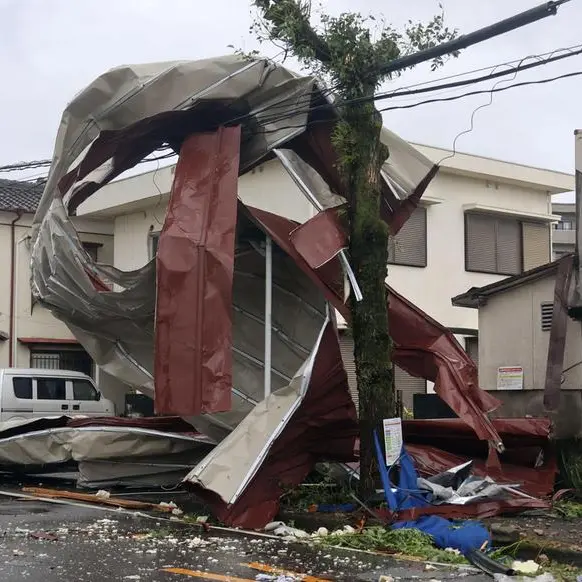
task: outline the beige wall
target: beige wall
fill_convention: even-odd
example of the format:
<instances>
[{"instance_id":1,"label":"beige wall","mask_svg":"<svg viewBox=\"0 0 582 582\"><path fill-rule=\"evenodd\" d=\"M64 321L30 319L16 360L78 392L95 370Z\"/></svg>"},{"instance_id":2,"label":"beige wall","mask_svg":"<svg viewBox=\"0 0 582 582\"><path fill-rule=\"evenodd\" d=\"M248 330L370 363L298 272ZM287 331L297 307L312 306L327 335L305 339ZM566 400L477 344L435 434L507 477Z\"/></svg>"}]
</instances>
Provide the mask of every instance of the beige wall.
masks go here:
<instances>
[{"instance_id":1,"label":"beige wall","mask_svg":"<svg viewBox=\"0 0 582 582\"><path fill-rule=\"evenodd\" d=\"M421 268L393 265L388 265L388 281L394 288L445 326L478 329L478 313L474 310L451 306L451 298L473 287L479 287L500 280L502 276L465 271L465 227L463 206L476 203L485 206L508 211L525 211L538 214L548 214L549 196L546 192L505 184L500 184L441 172L427 189L426 197L437 199L441 202L427 207L427 267Z\"/></svg>"},{"instance_id":2,"label":"beige wall","mask_svg":"<svg viewBox=\"0 0 582 582\"><path fill-rule=\"evenodd\" d=\"M555 278L551 275L547 277L498 294L490 298L485 305L479 308L479 376L480 384L484 389L495 390L497 386L497 368L504 366L522 366L524 370L524 389L535 389L540 390L544 388L550 332L541 330L541 302L553 302ZM566 369L582 360L582 328L580 324L569 319L567 330L566 346L563 369ZM575 367L564 375L563 389L582 389L582 365Z\"/></svg>"},{"instance_id":3,"label":"beige wall","mask_svg":"<svg viewBox=\"0 0 582 582\"><path fill-rule=\"evenodd\" d=\"M427 203L427 267L421 268L393 265L388 266L388 281L397 290L447 327L478 329L478 316L475 310L453 307L450 299L474 286L482 286L500 280L503 276L465 272L464 227L464 205L477 204L502 211L531 213L541 217L551 215L551 199L544 185L528 185L523 182L503 183L492 178L472 178L459 173L457 169L443 168L431 185L424 197ZM89 206L79 209L91 215L115 215L115 265L123 269L132 269L144 265L148 258L147 233L161 228L173 175L172 168L164 168L157 172L154 187L152 173L115 182L103 188ZM286 216L301 222L313 216L313 209L291 180L278 161L272 160L241 178L239 184L239 196L245 203ZM519 174L519 167L515 166L515 175Z\"/></svg>"},{"instance_id":4,"label":"beige wall","mask_svg":"<svg viewBox=\"0 0 582 582\"><path fill-rule=\"evenodd\" d=\"M49 311L37 304L32 307L32 297L30 285L30 253L28 241L32 219L32 215L25 215L17 223L15 230L15 257L16 261L15 278L15 337L28 337L58 339L73 339L73 336L64 324L52 316ZM3 275L0 279L0 331L9 333L11 260L11 241L10 222L16 217L8 213L0 213L0 263L3 269ZM113 246L112 225L108 222L80 219L75 221L83 242L95 242L103 245L99 250L99 261L113 263ZM28 367L30 363L29 347L16 342L14 367ZM8 367L10 339L0 343L0 367Z\"/></svg>"},{"instance_id":5,"label":"beige wall","mask_svg":"<svg viewBox=\"0 0 582 582\"><path fill-rule=\"evenodd\" d=\"M279 163L273 160L246 174L239 181L238 197L246 204L302 222L314 215L314 210L309 201L305 198ZM146 205L139 201L139 209L121 214L115 217L114 255L116 267L126 270L136 269L146 264L149 250L148 239L149 233L160 231L163 225L168 203L169 194L163 194L155 199L150 199Z\"/></svg>"}]
</instances>

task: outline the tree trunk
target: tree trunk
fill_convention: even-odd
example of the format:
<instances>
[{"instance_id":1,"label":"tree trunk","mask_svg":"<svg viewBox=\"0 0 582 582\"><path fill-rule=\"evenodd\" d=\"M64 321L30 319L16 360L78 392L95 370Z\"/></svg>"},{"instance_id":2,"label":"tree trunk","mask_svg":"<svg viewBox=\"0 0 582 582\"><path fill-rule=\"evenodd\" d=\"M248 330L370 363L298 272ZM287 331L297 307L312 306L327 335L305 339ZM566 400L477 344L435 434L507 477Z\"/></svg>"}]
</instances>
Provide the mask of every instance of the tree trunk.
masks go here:
<instances>
[{"instance_id":1,"label":"tree trunk","mask_svg":"<svg viewBox=\"0 0 582 582\"><path fill-rule=\"evenodd\" d=\"M388 227L380 218L380 180L379 171L387 153L379 141L381 122L375 114L363 108L347 112L345 120L350 128L352 153L350 162L345 169L353 202L350 209L350 247L351 263L365 300L357 303L352 296L351 306L355 364L358 381L360 433L360 495L366 499L374 492L378 473L374 445L374 430L378 430L381 437L382 419L396 416L396 404L394 394L392 356L392 343L389 333L385 280L387 273L388 247Z\"/></svg>"}]
</instances>

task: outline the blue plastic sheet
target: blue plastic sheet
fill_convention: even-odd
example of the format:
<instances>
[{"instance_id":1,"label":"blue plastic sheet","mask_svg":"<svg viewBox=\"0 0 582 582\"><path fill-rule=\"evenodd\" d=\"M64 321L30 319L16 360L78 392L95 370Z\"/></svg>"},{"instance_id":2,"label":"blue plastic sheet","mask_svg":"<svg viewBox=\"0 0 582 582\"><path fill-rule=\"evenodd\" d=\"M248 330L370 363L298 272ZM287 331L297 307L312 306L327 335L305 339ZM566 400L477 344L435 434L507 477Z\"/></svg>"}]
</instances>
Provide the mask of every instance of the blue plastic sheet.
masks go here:
<instances>
[{"instance_id":1,"label":"blue plastic sheet","mask_svg":"<svg viewBox=\"0 0 582 582\"><path fill-rule=\"evenodd\" d=\"M481 523L469 521L461 522L452 522L439 516L430 515L428 516L423 516L414 521L400 522L393 525L393 529L401 529L410 528L417 529L426 533L432 537L436 546L443 548L453 548L458 550L464 555L473 550L485 549L489 547L490 543L490 536L488 531Z\"/></svg>"},{"instance_id":2,"label":"blue plastic sheet","mask_svg":"<svg viewBox=\"0 0 582 582\"><path fill-rule=\"evenodd\" d=\"M399 522L393 525L393 529L413 528L425 532L433 538L435 545L441 548L451 548L456 549L465 554L472 550L477 550L489 548L491 540L488 530L479 522L471 521L453 522L439 516L430 515L421 517L413 521ZM418 507L424 507L430 504L425 492L418 490L417 481L418 475L411 459L403 446L400 458L400 467L399 482L394 493L390 477L390 472L386 465L378 434L374 432L375 446L381 479L388 507L393 511Z\"/></svg>"}]
</instances>

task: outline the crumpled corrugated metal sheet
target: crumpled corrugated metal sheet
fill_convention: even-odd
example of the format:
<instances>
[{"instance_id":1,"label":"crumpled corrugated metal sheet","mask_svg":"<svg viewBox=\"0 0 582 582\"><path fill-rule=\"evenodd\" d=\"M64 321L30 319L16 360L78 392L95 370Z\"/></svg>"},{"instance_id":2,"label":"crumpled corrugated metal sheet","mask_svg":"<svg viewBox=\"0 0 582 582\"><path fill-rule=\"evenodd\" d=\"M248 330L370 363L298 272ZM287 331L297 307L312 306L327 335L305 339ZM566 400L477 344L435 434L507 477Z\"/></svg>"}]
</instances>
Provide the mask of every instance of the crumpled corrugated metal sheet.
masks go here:
<instances>
[{"instance_id":1,"label":"crumpled corrugated metal sheet","mask_svg":"<svg viewBox=\"0 0 582 582\"><path fill-rule=\"evenodd\" d=\"M102 75L74 98L63 113L45 191L34 220L32 239L32 291L37 300L65 322L100 367L115 377L152 395L154 391L154 359L153 348L156 275L154 261L132 272L123 272L111 266L94 264L83 248L69 216L93 193L161 145L168 144L178 151L184 139L191 134L214 130L224 124L241 126L240 172L245 172L265 159L271 149L286 146L298 154L294 162L303 173L314 176L304 162L310 163L330 187L330 194L320 201L324 206L347 196L333 163L333 149L328 141L336 115L331 107L310 114L310 106L326 103L315 78L298 76L266 59L248 60L233 55L214 59L121 66ZM384 169L387 177L384 192L383 216L390 222L405 198L420 195L434 169L433 163L394 135L387 136L398 163L387 163Z\"/></svg>"},{"instance_id":2,"label":"crumpled corrugated metal sheet","mask_svg":"<svg viewBox=\"0 0 582 582\"><path fill-rule=\"evenodd\" d=\"M232 374L232 298L240 139L240 126L222 129L215 133L194 134L184 141L176 169L170 200L157 251L157 286L155 370L155 406L158 413L188 416L229 411L231 407Z\"/></svg>"},{"instance_id":3,"label":"crumpled corrugated metal sheet","mask_svg":"<svg viewBox=\"0 0 582 582\"><path fill-rule=\"evenodd\" d=\"M481 476L489 476L499 483L518 484L525 493L537 497L547 497L552 494L557 470L556 458L550 438L550 420L546 418L502 418L491 420L505 446L505 451L500 455L488 448L487 443L477 439L470 426L460 419L412 420L403 422L403 434L409 454L413 457L419 473L425 476L435 475L444 470L470 460L474 460L474 474Z\"/></svg>"},{"instance_id":4,"label":"crumpled corrugated metal sheet","mask_svg":"<svg viewBox=\"0 0 582 582\"><path fill-rule=\"evenodd\" d=\"M338 335L334 325L328 320L325 324L312 353L288 386L275 392L254 408L238 427L186 476L185 481L197 495L207 502L221 521L230 525L251 528L261 528L276 516L280 498L285 490L301 483L319 460L324 459L341 462L354 460L358 426L354 404L350 395L347 379L340 352Z\"/></svg>"},{"instance_id":5,"label":"crumpled corrugated metal sheet","mask_svg":"<svg viewBox=\"0 0 582 582\"><path fill-rule=\"evenodd\" d=\"M479 438L492 441L498 449L502 449L502 441L487 414L500 406L500 402L490 394L479 388L475 364L450 331L404 298L391 287L387 287L390 328L395 347L393 357L396 364L413 376L422 377L435 383L435 391L476 433ZM345 319L349 320L350 314L342 300L338 283L339 264L337 258L338 252L347 246L346 236L342 229L341 222L334 214L334 209L327 209L296 229L290 221L277 220L278 231L277 236L278 244L288 252L293 252L299 264L313 272L313 276L320 278L321 287L328 290L326 297L340 312ZM328 232L321 237L322 224Z\"/></svg>"},{"instance_id":6,"label":"crumpled corrugated metal sheet","mask_svg":"<svg viewBox=\"0 0 582 582\"><path fill-rule=\"evenodd\" d=\"M154 261L130 273L94 263L83 248L69 217L89 196L160 145L169 144L178 152L191 135L217 131L220 126L241 126L240 170L242 174L265 159L273 149L287 147L298 155L290 162L300 175L316 180L305 164L309 164L330 187L316 206L328 208L338 196L350 203L350 196L338 173L330 137L335 121L333 108L311 113L308 106L325 101L314 78L297 76L267 60L248 61L234 56L193 62L180 62L121 67L104 74L74 99L63 115L47 185L34 222L32 246L32 286L35 297L68 325L99 366L126 383L154 395L154 316L156 304L156 275ZM334 342L328 338L327 301L345 313L345 275L333 245L328 242L330 256L312 267L292 243L290 234L298 225L286 219L238 204L237 216L227 212L220 231L228 235L237 225L237 241L220 247L224 277L215 287L223 298L229 294L223 287L232 281L232 317L233 405L230 411L220 411L200 392L202 383L192 386L193 375L202 374L203 358L195 362L187 383L160 383L159 402L190 402L189 412L206 410L208 414L187 417L203 432L221 440L254 411L262 399L263 349L264 267L260 242L268 232L275 244L272 383L275 397L293 389L293 380L313 357L332 358ZM432 379L482 438L498 439L483 412L494 403L473 383L465 387L475 368L449 333L404 301L392 301L399 306L403 338L396 351L411 370ZM383 137L395 155L383 168L382 215L396 233L438 169L396 135L386 133ZM315 375L299 405L280 433L273 431L260 449L268 454L280 451L289 430L295 435L294 448L301 461L288 481L292 483L322 456L333 454L323 446L318 428L325 411L319 399L329 379L323 374L318 383ZM239 476L238 502L227 509L233 522L244 518L245 506L254 490L270 508L277 492L271 463L283 471L290 459L279 464L269 455L266 463ZM159 285L158 307L168 305L172 294L188 293L192 280L210 275L185 252L183 268L193 270L174 287ZM209 358L228 358L224 341L217 344L212 332L200 336L205 345L189 347ZM350 427L355 415L352 402L342 402L337 419L327 426L329 438L341 427ZM195 213L185 216L185 240L195 231L202 240L214 226L202 220L197 231ZM338 456L348 458L354 453L350 434L337 450ZM177 309L166 322L157 320L162 330L180 322ZM225 319L223 308L220 338L227 338L230 322ZM200 165L212 172L218 170L216 158ZM228 376L228 366L220 365L214 379ZM301 435L317 434L317 442L302 442ZM208 197L215 195L206 182L201 190ZM170 349L170 335L157 348ZM257 445L254 441L243 464L248 462ZM348 398L340 386L333 397ZM296 431L302 421L313 430ZM179 198L188 199L191 192L179 191ZM187 345L192 329L182 337ZM227 276L234 261L234 275Z\"/></svg>"}]
</instances>

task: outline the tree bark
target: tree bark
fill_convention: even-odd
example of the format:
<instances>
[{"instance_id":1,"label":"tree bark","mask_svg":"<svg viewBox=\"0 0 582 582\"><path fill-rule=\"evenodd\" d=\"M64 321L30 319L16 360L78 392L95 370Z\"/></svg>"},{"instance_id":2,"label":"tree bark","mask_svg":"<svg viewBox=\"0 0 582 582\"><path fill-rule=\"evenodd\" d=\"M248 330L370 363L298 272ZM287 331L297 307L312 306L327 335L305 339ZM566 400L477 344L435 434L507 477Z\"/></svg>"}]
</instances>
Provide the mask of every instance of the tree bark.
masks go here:
<instances>
[{"instance_id":1,"label":"tree bark","mask_svg":"<svg viewBox=\"0 0 582 582\"><path fill-rule=\"evenodd\" d=\"M388 227L380 218L380 170L386 155L385 149L380 142L381 118L367 109L370 105L348 111L345 119L350 128L353 141L351 161L345 169L353 202L350 206L350 252L351 264L364 296L365 301L357 302L352 296L351 307L355 363L358 382L360 431L360 495L366 499L375 491L377 470L374 441L374 430L381 431L382 419L396 416L396 404L394 394L392 357L392 343L389 333L386 285L388 250Z\"/></svg>"}]
</instances>

